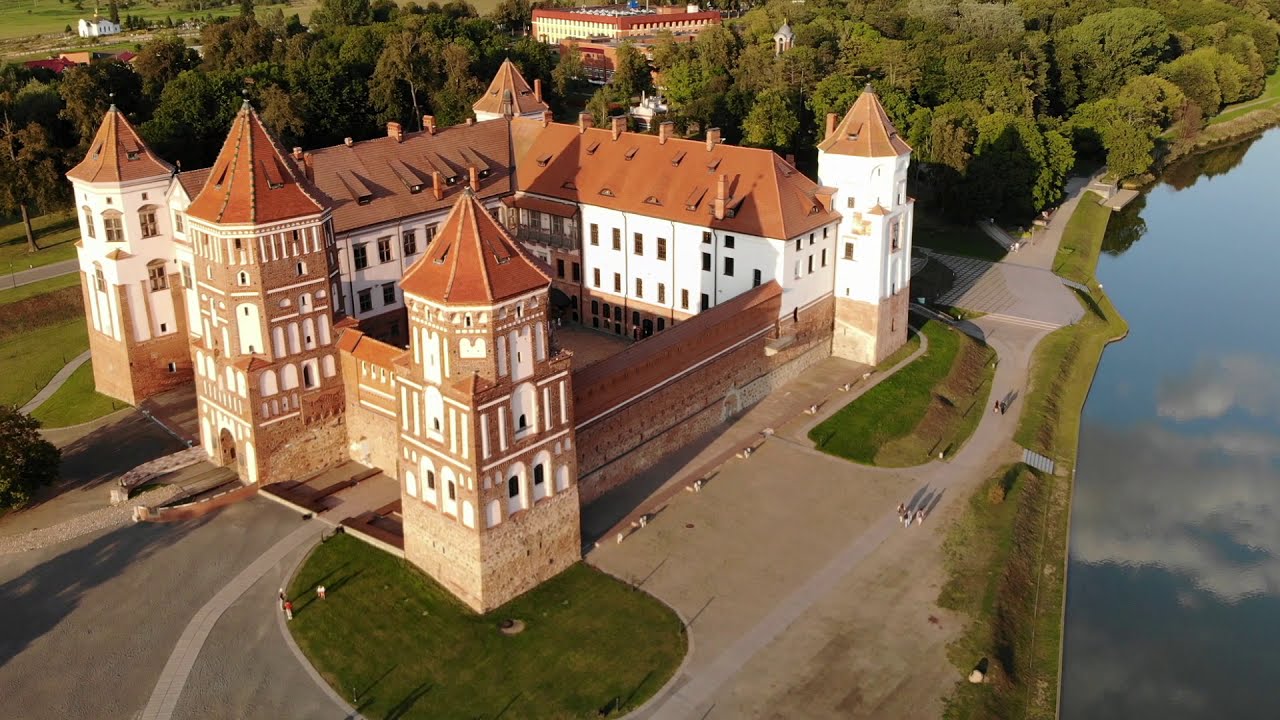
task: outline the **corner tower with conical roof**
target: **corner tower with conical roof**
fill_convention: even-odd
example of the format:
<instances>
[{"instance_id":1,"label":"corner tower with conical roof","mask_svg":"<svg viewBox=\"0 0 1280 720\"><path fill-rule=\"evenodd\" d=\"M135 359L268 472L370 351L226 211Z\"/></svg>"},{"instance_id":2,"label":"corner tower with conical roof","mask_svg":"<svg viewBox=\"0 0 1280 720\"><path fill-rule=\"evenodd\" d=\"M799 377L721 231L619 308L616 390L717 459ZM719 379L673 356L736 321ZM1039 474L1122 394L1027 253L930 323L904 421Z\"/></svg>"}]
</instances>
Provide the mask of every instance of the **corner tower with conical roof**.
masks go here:
<instances>
[{"instance_id":1,"label":"corner tower with conical roof","mask_svg":"<svg viewBox=\"0 0 1280 720\"><path fill-rule=\"evenodd\" d=\"M84 159L66 174L73 188L82 239L76 244L96 390L132 404L191 380L191 364L187 346L187 297L182 267L175 256L173 221L164 203L175 169L155 155L121 112L112 106L106 113Z\"/></svg>"},{"instance_id":2,"label":"corner tower with conical roof","mask_svg":"<svg viewBox=\"0 0 1280 720\"><path fill-rule=\"evenodd\" d=\"M579 506L569 353L554 350L547 315L551 280L535 259L497 224L468 188L459 199L424 256L406 274L401 284L408 307L411 351L397 374L404 548L406 558L438 580L479 613L493 609L567 568L580 558Z\"/></svg>"},{"instance_id":3,"label":"corner tower with conical roof","mask_svg":"<svg viewBox=\"0 0 1280 720\"><path fill-rule=\"evenodd\" d=\"M344 461L346 438L343 422L343 382L337 368L334 323L342 306L329 204L269 134L247 101L234 119L231 130L203 186L187 209L187 230L194 257L200 325L191 329L191 354L194 361L201 444L217 463L234 466L244 482L265 484L300 478Z\"/></svg>"},{"instance_id":4,"label":"corner tower with conical roof","mask_svg":"<svg viewBox=\"0 0 1280 720\"><path fill-rule=\"evenodd\" d=\"M541 119L544 112L550 108L542 97L541 79L535 79L532 88L509 58L504 60L486 92L472 105L477 121L482 121L507 117L523 117Z\"/></svg>"},{"instance_id":5,"label":"corner tower with conical roof","mask_svg":"<svg viewBox=\"0 0 1280 720\"><path fill-rule=\"evenodd\" d=\"M834 113L827 116L825 139L819 145L819 181L833 191L833 206L842 216L836 252L834 354L860 363L877 364L901 346L906 340L914 200L907 195L907 176L912 149L898 134L869 84L840 122Z\"/></svg>"}]
</instances>

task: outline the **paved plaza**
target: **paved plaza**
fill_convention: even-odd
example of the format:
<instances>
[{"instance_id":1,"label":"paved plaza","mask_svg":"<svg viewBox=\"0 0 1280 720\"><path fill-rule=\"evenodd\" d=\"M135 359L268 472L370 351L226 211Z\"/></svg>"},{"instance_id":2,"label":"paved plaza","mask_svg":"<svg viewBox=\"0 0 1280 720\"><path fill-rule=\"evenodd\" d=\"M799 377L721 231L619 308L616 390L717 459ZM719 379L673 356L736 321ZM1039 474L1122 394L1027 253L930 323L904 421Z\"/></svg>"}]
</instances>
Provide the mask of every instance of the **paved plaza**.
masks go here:
<instances>
[{"instance_id":1,"label":"paved plaza","mask_svg":"<svg viewBox=\"0 0 1280 720\"><path fill-rule=\"evenodd\" d=\"M1082 316L1083 308L1071 292L1050 270L1007 262L994 263L980 259L928 252L926 256L930 262L940 262L954 274L955 284L937 299L941 304L991 315L1030 326L1050 329L1072 324Z\"/></svg>"}]
</instances>

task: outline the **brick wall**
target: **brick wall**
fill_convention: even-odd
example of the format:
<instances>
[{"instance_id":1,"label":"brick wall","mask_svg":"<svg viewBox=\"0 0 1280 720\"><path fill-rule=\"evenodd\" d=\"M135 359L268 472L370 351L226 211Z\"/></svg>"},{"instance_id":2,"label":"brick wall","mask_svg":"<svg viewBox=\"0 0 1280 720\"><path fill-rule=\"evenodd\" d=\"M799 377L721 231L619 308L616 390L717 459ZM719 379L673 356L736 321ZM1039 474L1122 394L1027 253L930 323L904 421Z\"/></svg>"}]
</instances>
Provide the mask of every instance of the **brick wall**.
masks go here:
<instances>
[{"instance_id":1,"label":"brick wall","mask_svg":"<svg viewBox=\"0 0 1280 720\"><path fill-rule=\"evenodd\" d=\"M336 466L347 460L347 431L341 414L334 414L308 425L297 417L256 429L254 434L255 450L260 470L258 483L267 484L294 479L301 479L316 472Z\"/></svg>"},{"instance_id":2,"label":"brick wall","mask_svg":"<svg viewBox=\"0 0 1280 720\"><path fill-rule=\"evenodd\" d=\"M581 558L581 540L579 518L580 503L576 486L572 485L567 490L540 500L530 509L510 516L497 526L485 531L481 541L482 595L479 610L483 612L499 607L563 571Z\"/></svg>"},{"instance_id":3,"label":"brick wall","mask_svg":"<svg viewBox=\"0 0 1280 720\"><path fill-rule=\"evenodd\" d=\"M434 507L416 498L402 497L402 508L405 558L428 574L465 603L478 611L482 608L481 552L479 530L464 527L459 520L444 514Z\"/></svg>"},{"instance_id":4,"label":"brick wall","mask_svg":"<svg viewBox=\"0 0 1280 720\"><path fill-rule=\"evenodd\" d=\"M836 319L833 340L833 355L861 363L875 365L881 362L905 343L908 318L909 290L905 288L877 305L840 298L836 298Z\"/></svg>"},{"instance_id":5,"label":"brick wall","mask_svg":"<svg viewBox=\"0 0 1280 720\"><path fill-rule=\"evenodd\" d=\"M341 375L345 389L345 412L349 452L352 460L379 468L392 477L398 477L397 464L399 438L397 420L361 404L362 394L359 388L359 361L347 352L340 352ZM386 403L386 399L376 396L364 399L381 407ZM393 413L399 409L393 401L391 406Z\"/></svg>"}]
</instances>

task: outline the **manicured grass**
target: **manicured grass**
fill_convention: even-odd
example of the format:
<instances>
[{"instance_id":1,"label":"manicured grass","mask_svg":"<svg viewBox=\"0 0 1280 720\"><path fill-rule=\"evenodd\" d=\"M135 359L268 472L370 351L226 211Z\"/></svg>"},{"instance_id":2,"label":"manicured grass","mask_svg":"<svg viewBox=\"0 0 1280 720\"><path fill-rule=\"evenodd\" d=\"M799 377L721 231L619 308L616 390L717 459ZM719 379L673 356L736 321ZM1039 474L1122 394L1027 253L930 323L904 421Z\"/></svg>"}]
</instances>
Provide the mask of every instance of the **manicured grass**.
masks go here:
<instances>
[{"instance_id":1,"label":"manicured grass","mask_svg":"<svg viewBox=\"0 0 1280 720\"><path fill-rule=\"evenodd\" d=\"M1067 224L1053 264L1054 272L1070 280L1087 285L1093 277L1110 213L1109 209L1099 204L1094 193L1085 193Z\"/></svg>"},{"instance_id":2,"label":"manicured grass","mask_svg":"<svg viewBox=\"0 0 1280 720\"><path fill-rule=\"evenodd\" d=\"M304 652L333 688L369 718L577 718L620 717L660 689L676 670L687 648L680 618L657 600L581 563L494 612L481 617L469 611L440 586L402 560L346 535L337 535L317 547L289 586L296 614L288 626ZM497 622L508 617L524 621L525 631L513 637L501 634ZM317 601L313 591L318 584L326 585L328 598Z\"/></svg>"},{"instance_id":3,"label":"manicured grass","mask_svg":"<svg viewBox=\"0 0 1280 720\"><path fill-rule=\"evenodd\" d=\"M917 212L914 219L913 236L913 244L943 253L973 257L993 261L1001 260L1007 252L976 225L955 225L925 213Z\"/></svg>"},{"instance_id":4,"label":"manicured grass","mask_svg":"<svg viewBox=\"0 0 1280 720\"><path fill-rule=\"evenodd\" d=\"M34 253L28 252L24 227L21 221L10 218L8 223L0 226L0 276L64 260L76 258L75 244L80 238L77 218L72 211L45 214L32 220L36 243L41 249Z\"/></svg>"},{"instance_id":5,"label":"manicured grass","mask_svg":"<svg viewBox=\"0 0 1280 720\"><path fill-rule=\"evenodd\" d=\"M84 318L78 317L63 322L7 337L0 344L0 404L22 405L29 400L70 360L88 348L88 338Z\"/></svg>"},{"instance_id":6,"label":"manicured grass","mask_svg":"<svg viewBox=\"0 0 1280 720\"><path fill-rule=\"evenodd\" d=\"M49 293L66 288L79 286L80 277L78 272L67 274L7 289L0 289L0 305L10 304L36 296Z\"/></svg>"},{"instance_id":7,"label":"manicured grass","mask_svg":"<svg viewBox=\"0 0 1280 720\"><path fill-rule=\"evenodd\" d=\"M1259 97L1225 107L1214 117L1209 121L1209 125L1230 121L1250 112L1268 108L1280 104L1280 69L1267 78L1265 87Z\"/></svg>"},{"instance_id":8,"label":"manicured grass","mask_svg":"<svg viewBox=\"0 0 1280 720\"><path fill-rule=\"evenodd\" d=\"M80 366L57 391L31 414L49 428L65 427L90 421L127 407L127 404L96 392L91 360Z\"/></svg>"},{"instance_id":9,"label":"manicured grass","mask_svg":"<svg viewBox=\"0 0 1280 720\"><path fill-rule=\"evenodd\" d=\"M74 38L79 18L93 18L93 2L84 2L85 10L76 10L73 1L60 3L56 0L0 0L0 39L50 33L61 35L68 24L74 30L70 37ZM175 21L203 17L208 14L215 16L235 16L240 12L237 6L213 8L203 11L185 11L178 9L177 3L162 2L157 6L147 3L140 3L128 9L120 9L121 16L128 15L140 16L152 21L162 21L168 16ZM287 4L277 3L269 5L261 3L255 5L255 12L259 13L278 7L282 9L286 16L298 13L304 21L309 18L312 10L319 5L318 0L303 0ZM107 4L103 2L100 12L106 17ZM109 36L104 40L115 40L118 36Z\"/></svg>"},{"instance_id":10,"label":"manicured grass","mask_svg":"<svg viewBox=\"0 0 1280 720\"><path fill-rule=\"evenodd\" d=\"M924 463L939 452L954 453L971 434L982 414L990 388L992 351L972 339L941 324L929 321L921 329L928 341L927 351L908 365L866 392L810 431L809 437L819 449L830 454L867 464L901 467Z\"/></svg>"}]
</instances>

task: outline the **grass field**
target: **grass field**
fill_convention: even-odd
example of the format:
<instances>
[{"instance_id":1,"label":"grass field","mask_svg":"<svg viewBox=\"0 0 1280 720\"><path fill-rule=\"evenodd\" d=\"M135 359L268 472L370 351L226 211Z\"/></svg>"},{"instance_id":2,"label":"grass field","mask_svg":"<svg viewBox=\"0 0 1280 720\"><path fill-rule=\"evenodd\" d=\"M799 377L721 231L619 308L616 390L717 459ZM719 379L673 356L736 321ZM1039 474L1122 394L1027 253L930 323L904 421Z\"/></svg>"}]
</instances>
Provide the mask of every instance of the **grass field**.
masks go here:
<instances>
[{"instance_id":1,"label":"grass field","mask_svg":"<svg viewBox=\"0 0 1280 720\"><path fill-rule=\"evenodd\" d=\"M79 273L77 272L22 285L14 288L0 289L0 306L17 302L32 297L48 293L69 287L79 287Z\"/></svg>"},{"instance_id":2,"label":"grass field","mask_svg":"<svg viewBox=\"0 0 1280 720\"><path fill-rule=\"evenodd\" d=\"M22 405L29 400L69 361L88 348L88 337L84 319L79 317L6 338L0 344L0 404Z\"/></svg>"},{"instance_id":3,"label":"grass field","mask_svg":"<svg viewBox=\"0 0 1280 720\"><path fill-rule=\"evenodd\" d=\"M51 428L64 427L87 422L128 406L129 405L96 392L95 388L91 361L80 366L54 394L31 414L41 421L44 427Z\"/></svg>"},{"instance_id":4,"label":"grass field","mask_svg":"<svg viewBox=\"0 0 1280 720\"><path fill-rule=\"evenodd\" d=\"M337 535L317 547L288 587L296 612L288 627L310 660L335 690L368 718L579 718L618 717L643 702L666 683L683 658L687 643L679 617L659 601L581 563L489 615L475 615L445 590L404 561L346 535ZM497 623L507 618L522 620L526 628L514 637L501 634ZM317 601L312 590L319 584L327 586L327 599Z\"/></svg>"},{"instance_id":5,"label":"grass field","mask_svg":"<svg viewBox=\"0 0 1280 720\"><path fill-rule=\"evenodd\" d=\"M34 253L28 252L24 228L21 221L9 218L5 225L0 225L0 274L7 274L64 260L76 258L75 244L79 239L79 227L74 211L69 211L50 213L34 218L32 222L36 243L41 249Z\"/></svg>"},{"instance_id":6,"label":"grass field","mask_svg":"<svg viewBox=\"0 0 1280 720\"><path fill-rule=\"evenodd\" d=\"M1087 285L1092 281L1106 228L1111 211L1098 203L1097 195L1087 192L1080 200L1064 231L1053 265L1054 272L1070 280Z\"/></svg>"},{"instance_id":7,"label":"grass field","mask_svg":"<svg viewBox=\"0 0 1280 720\"><path fill-rule=\"evenodd\" d=\"M939 323L928 321L921 330L928 341L928 349L922 356L866 392L810 431L809 437L821 451L861 463L892 467L904 467L923 463L940 452L951 455L968 439L984 411L994 370L991 361L994 355L989 348Z\"/></svg>"},{"instance_id":8,"label":"grass field","mask_svg":"<svg viewBox=\"0 0 1280 720\"><path fill-rule=\"evenodd\" d=\"M75 32L79 18L91 18L93 14L93 3L86 0L83 4L84 10L77 10L73 2L59 2L55 0L0 0L0 38L11 38L50 33L61 34L68 24ZM193 17L202 17L207 14L232 16L239 13L238 5L210 9L203 11L180 11L175 3L159 1L155 4L143 1L128 9L120 8L120 15L135 15L154 21L162 21L168 16L176 22ZM319 4L317 0L302 0L289 3L257 3L255 10L259 12L279 7L288 15L299 14L304 22L309 18L312 10ZM104 2L100 4L101 14L106 15L108 4ZM108 36L108 40L115 40L116 36Z\"/></svg>"}]
</instances>

